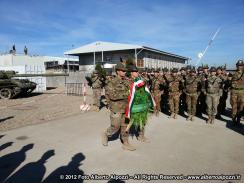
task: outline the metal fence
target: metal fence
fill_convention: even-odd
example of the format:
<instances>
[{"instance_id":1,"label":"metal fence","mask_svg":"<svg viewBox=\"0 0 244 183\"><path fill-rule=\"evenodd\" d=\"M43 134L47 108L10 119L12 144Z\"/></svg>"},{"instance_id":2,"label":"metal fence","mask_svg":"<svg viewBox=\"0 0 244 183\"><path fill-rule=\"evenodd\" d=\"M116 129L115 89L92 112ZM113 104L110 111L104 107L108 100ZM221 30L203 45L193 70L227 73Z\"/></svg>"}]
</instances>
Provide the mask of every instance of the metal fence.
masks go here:
<instances>
[{"instance_id":1,"label":"metal fence","mask_svg":"<svg viewBox=\"0 0 244 183\"><path fill-rule=\"evenodd\" d=\"M77 96L82 96L83 94L83 83L67 83L65 84L66 88L66 95Z\"/></svg>"}]
</instances>

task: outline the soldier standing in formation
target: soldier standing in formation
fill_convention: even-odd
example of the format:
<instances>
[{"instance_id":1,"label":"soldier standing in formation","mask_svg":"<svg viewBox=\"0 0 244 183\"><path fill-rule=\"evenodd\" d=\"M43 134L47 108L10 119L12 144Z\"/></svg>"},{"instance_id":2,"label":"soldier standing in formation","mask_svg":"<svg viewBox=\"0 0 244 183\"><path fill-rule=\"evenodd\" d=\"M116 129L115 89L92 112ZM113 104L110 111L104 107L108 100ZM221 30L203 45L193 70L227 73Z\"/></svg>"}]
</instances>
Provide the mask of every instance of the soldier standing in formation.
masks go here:
<instances>
[{"instance_id":1,"label":"soldier standing in formation","mask_svg":"<svg viewBox=\"0 0 244 183\"><path fill-rule=\"evenodd\" d=\"M165 85L165 81L163 77L160 77L160 73L159 75L160 70L158 69L157 69L154 74L154 78L152 80L152 84L151 89L152 95L154 98L156 105L156 107L155 112L157 117L159 115L159 111L161 111L161 96L163 93L163 86Z\"/></svg>"},{"instance_id":2,"label":"soldier standing in formation","mask_svg":"<svg viewBox=\"0 0 244 183\"><path fill-rule=\"evenodd\" d=\"M200 116L202 116L202 113L206 113L206 107L207 109L206 102L206 95L202 92L201 92L198 98L198 106L197 104L198 114ZM208 71L209 68L208 65L204 65L202 68L202 70L199 75L199 76L201 80L201 84L202 88L205 88L207 78L209 74Z\"/></svg>"},{"instance_id":3,"label":"soldier standing in formation","mask_svg":"<svg viewBox=\"0 0 244 183\"><path fill-rule=\"evenodd\" d=\"M206 101L208 118L207 123L213 124L217 113L217 109L219 102L220 97L222 94L222 80L218 77L216 75L216 69L215 67L211 67L210 71L210 75L207 77L203 91L206 96Z\"/></svg>"},{"instance_id":4,"label":"soldier standing in formation","mask_svg":"<svg viewBox=\"0 0 244 183\"><path fill-rule=\"evenodd\" d=\"M194 121L194 117L196 114L196 110L198 95L199 95L201 90L200 85L201 80L200 79L197 75L195 70L193 67L189 75L187 75L184 81L184 92L186 95L187 112L188 114L187 121L190 121L188 120Z\"/></svg>"},{"instance_id":5,"label":"soldier standing in formation","mask_svg":"<svg viewBox=\"0 0 244 183\"><path fill-rule=\"evenodd\" d=\"M180 105L179 103L180 107L180 113L184 114L184 111L186 111L186 95L184 91L183 93L183 87L179 89L181 89L180 101ZM180 74L182 79L185 80L187 75L189 74L189 69L190 69L188 65L187 68L183 67L180 69Z\"/></svg>"},{"instance_id":6,"label":"soldier standing in formation","mask_svg":"<svg viewBox=\"0 0 244 183\"><path fill-rule=\"evenodd\" d=\"M244 65L243 60L238 60L238 62L236 64L237 69L235 73L234 73L232 77L231 92L231 96L230 100L232 107L232 120L234 125L239 125L242 112L243 112L244 100L244 71L243 73Z\"/></svg>"},{"instance_id":7,"label":"soldier standing in formation","mask_svg":"<svg viewBox=\"0 0 244 183\"><path fill-rule=\"evenodd\" d=\"M116 70L116 77L112 78L107 87L107 91L110 103L110 105L109 103L111 114L110 112L110 117L111 125L102 135L102 143L104 146L108 146L108 138L113 136L115 134L120 130L120 136L123 144L122 147L123 149L132 151L136 150L133 146L129 144L129 134L130 133L126 132L127 125L125 122L125 110L127 103L129 92L129 82L127 78L125 76L126 69L124 65L122 63L118 63L115 68Z\"/></svg>"},{"instance_id":8,"label":"soldier standing in formation","mask_svg":"<svg viewBox=\"0 0 244 183\"><path fill-rule=\"evenodd\" d=\"M222 81L223 86L222 91L222 95L221 95L219 100L218 111L216 117L216 118L220 119L222 118L221 115L224 114L226 106L226 101L228 97L227 79L227 74L225 73L225 69L222 67L218 67L217 70L217 77L219 77Z\"/></svg>"},{"instance_id":9,"label":"soldier standing in formation","mask_svg":"<svg viewBox=\"0 0 244 183\"><path fill-rule=\"evenodd\" d=\"M95 70L92 75L91 78L92 83L93 97L93 103L94 111L99 111L100 109L100 102L103 85L103 81L104 82L103 78L100 77L98 72L99 71Z\"/></svg>"},{"instance_id":10,"label":"soldier standing in formation","mask_svg":"<svg viewBox=\"0 0 244 183\"><path fill-rule=\"evenodd\" d=\"M179 112L179 107L180 89L180 84L182 80L180 76L178 74L178 69L174 68L173 68L171 73L172 74L166 77L166 82L168 83L169 95L169 102L170 114L171 112L170 118L178 119L177 118L177 116Z\"/></svg>"}]
</instances>

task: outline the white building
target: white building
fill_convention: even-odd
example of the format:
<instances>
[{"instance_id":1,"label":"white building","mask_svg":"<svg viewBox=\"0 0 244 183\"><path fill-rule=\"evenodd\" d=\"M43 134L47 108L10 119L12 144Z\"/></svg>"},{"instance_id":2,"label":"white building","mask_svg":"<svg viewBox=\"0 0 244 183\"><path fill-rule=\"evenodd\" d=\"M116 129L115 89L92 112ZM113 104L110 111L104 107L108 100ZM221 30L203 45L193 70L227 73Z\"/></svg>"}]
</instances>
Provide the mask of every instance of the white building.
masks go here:
<instances>
[{"instance_id":1,"label":"white building","mask_svg":"<svg viewBox=\"0 0 244 183\"><path fill-rule=\"evenodd\" d=\"M19 73L20 74L41 74L45 73L51 68L55 68L55 70L51 70L53 73L53 71L57 71L57 68L62 68L59 71L63 72L64 70L66 71L70 70L73 71L74 69L78 70L78 59L72 58L44 56L34 56L19 54L3 54L5 55L0 55L0 70L13 70ZM47 86L47 82L46 77L30 77L26 78L38 84L35 91L39 92L44 91L45 91ZM54 67L50 67L50 65L52 66Z\"/></svg>"},{"instance_id":2,"label":"white building","mask_svg":"<svg viewBox=\"0 0 244 183\"><path fill-rule=\"evenodd\" d=\"M3 55L0 55L0 70L13 70L19 73L20 74L41 74L46 72L45 68L44 63L43 57L39 56L33 56L17 54L7 54ZM47 90L46 89L46 78L44 77L28 77L29 80L34 82L37 83L37 87L36 87L35 91L39 92Z\"/></svg>"},{"instance_id":3,"label":"white building","mask_svg":"<svg viewBox=\"0 0 244 183\"><path fill-rule=\"evenodd\" d=\"M96 42L82 46L78 48L67 51L63 54L67 55L78 56L79 58L79 64L80 70L93 70L95 65L102 62L106 63L105 67L109 67L113 66L120 61L120 58L125 58L131 57L135 59L138 68L162 68L166 67L170 69L174 67L179 68L185 65L189 58L178 55L171 53L166 52L152 48L144 46L128 44L115 43L107 42L102 42L98 41L100 42Z\"/></svg>"}]
</instances>

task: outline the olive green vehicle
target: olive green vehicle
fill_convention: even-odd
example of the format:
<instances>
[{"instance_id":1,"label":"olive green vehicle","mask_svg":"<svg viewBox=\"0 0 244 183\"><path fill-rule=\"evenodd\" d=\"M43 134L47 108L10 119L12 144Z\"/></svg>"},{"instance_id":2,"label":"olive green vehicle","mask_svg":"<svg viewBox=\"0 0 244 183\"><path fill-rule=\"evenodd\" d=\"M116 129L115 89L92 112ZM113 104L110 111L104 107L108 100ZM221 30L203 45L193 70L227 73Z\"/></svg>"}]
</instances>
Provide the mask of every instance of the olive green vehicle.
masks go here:
<instances>
[{"instance_id":1,"label":"olive green vehicle","mask_svg":"<svg viewBox=\"0 0 244 183\"><path fill-rule=\"evenodd\" d=\"M68 76L68 74L18 74L14 71L0 71L0 98L3 99L7 99L16 98L21 95L27 95L31 93L32 91L36 89L37 84L27 79L18 79L15 77L43 77L62 76Z\"/></svg>"}]
</instances>

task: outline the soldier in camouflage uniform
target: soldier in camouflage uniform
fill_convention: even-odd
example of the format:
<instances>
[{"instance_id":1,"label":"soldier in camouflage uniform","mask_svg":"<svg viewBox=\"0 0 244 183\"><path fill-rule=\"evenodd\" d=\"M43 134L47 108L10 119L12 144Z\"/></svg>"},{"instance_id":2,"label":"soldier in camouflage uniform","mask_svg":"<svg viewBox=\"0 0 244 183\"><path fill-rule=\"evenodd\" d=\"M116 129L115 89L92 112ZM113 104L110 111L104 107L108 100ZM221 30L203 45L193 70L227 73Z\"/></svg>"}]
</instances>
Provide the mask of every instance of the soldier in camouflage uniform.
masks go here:
<instances>
[{"instance_id":1,"label":"soldier in camouflage uniform","mask_svg":"<svg viewBox=\"0 0 244 183\"><path fill-rule=\"evenodd\" d=\"M210 75L208 77L206 81L205 86L203 89L203 91L206 96L206 101L208 118L207 123L213 124L217 113L217 108L219 101L220 96L222 95L222 80L218 77L216 75L216 69L215 67L211 67L210 71Z\"/></svg>"},{"instance_id":2,"label":"soldier in camouflage uniform","mask_svg":"<svg viewBox=\"0 0 244 183\"><path fill-rule=\"evenodd\" d=\"M205 93L201 92L198 98L197 107L197 115L201 116L203 115L201 114L206 112L207 105L206 107L206 95L203 94ZM201 84L202 88L206 88L205 87L207 78L209 74L208 70L209 68L207 64L202 66L202 71L199 72L201 73L197 76L199 76L201 80Z\"/></svg>"},{"instance_id":3,"label":"soldier in camouflage uniform","mask_svg":"<svg viewBox=\"0 0 244 183\"><path fill-rule=\"evenodd\" d=\"M167 67L163 68L163 76L162 76L164 81L166 82L164 86L164 91L161 98L161 111L167 114L169 110L168 101L169 96L168 85L166 81L166 78L169 77L170 74L168 69L166 68Z\"/></svg>"},{"instance_id":4,"label":"soldier in camouflage uniform","mask_svg":"<svg viewBox=\"0 0 244 183\"><path fill-rule=\"evenodd\" d=\"M184 92L186 95L187 112L188 114L187 121L192 120L190 121L194 121L194 117L196 114L196 108L198 96L200 93L200 85L201 81L199 77L197 75L195 69L192 69L189 75L187 75L185 80L184 81Z\"/></svg>"},{"instance_id":5,"label":"soldier in camouflage uniform","mask_svg":"<svg viewBox=\"0 0 244 183\"><path fill-rule=\"evenodd\" d=\"M166 76L166 81L168 85L169 93L169 105L171 114L170 117L171 118L177 119L177 115L179 111L179 107L180 89L180 85L182 81L182 78L177 74L179 69L173 68L171 74L172 75Z\"/></svg>"},{"instance_id":6,"label":"soldier in camouflage uniform","mask_svg":"<svg viewBox=\"0 0 244 183\"><path fill-rule=\"evenodd\" d=\"M231 96L230 100L232 107L232 116L233 124L235 125L239 125L240 123L241 114L243 110L244 102L244 65L243 60L238 60L237 64L236 62L237 70L233 75L232 77L231 92Z\"/></svg>"},{"instance_id":7,"label":"soldier in camouflage uniform","mask_svg":"<svg viewBox=\"0 0 244 183\"><path fill-rule=\"evenodd\" d=\"M100 107L100 102L101 96L103 85L104 80L98 75L98 71L96 70L95 70L92 75L91 78L92 83L93 97L93 103L94 109L95 111L99 111Z\"/></svg>"},{"instance_id":8,"label":"soldier in camouflage uniform","mask_svg":"<svg viewBox=\"0 0 244 183\"><path fill-rule=\"evenodd\" d=\"M156 107L155 112L157 117L159 115L159 111L161 111L161 96L163 93L163 88L165 84L165 81L163 77L160 77L160 73L159 75L160 70L158 68L154 73L154 77L152 81L151 92L153 97L156 104Z\"/></svg>"},{"instance_id":9,"label":"soldier in camouflage uniform","mask_svg":"<svg viewBox=\"0 0 244 183\"><path fill-rule=\"evenodd\" d=\"M179 106L180 105L179 111L180 109L180 113L184 114L184 111L186 111L186 95L184 91L183 93L183 87L179 88L181 89L180 102ZM186 67L188 68L182 67L180 70L180 74L182 79L185 80L187 76L188 74L189 76L189 66Z\"/></svg>"},{"instance_id":10,"label":"soldier in camouflage uniform","mask_svg":"<svg viewBox=\"0 0 244 183\"><path fill-rule=\"evenodd\" d=\"M220 97L218 108L218 111L216 117L217 118L222 119L221 114L224 114L226 106L226 101L228 97L228 87L226 86L227 84L227 74L225 73L225 69L222 67L218 67L217 70L217 77L218 77L222 80L223 86L223 90L222 90L223 92L221 96Z\"/></svg>"},{"instance_id":11,"label":"soldier in camouflage uniform","mask_svg":"<svg viewBox=\"0 0 244 183\"><path fill-rule=\"evenodd\" d=\"M136 150L131 144L130 146L128 139L129 139L129 135L126 131L127 125L125 122L125 110L127 103L129 92L129 82L127 78L125 76L126 68L121 62L116 65L116 71L117 75L108 83L107 89L108 95L110 102L110 111L111 111L110 115L111 125L102 135L102 144L105 146L109 145L108 144L108 138L113 136L115 134L120 130L120 136L123 144L122 147L123 149L132 151Z\"/></svg>"},{"instance_id":12,"label":"soldier in camouflage uniform","mask_svg":"<svg viewBox=\"0 0 244 183\"><path fill-rule=\"evenodd\" d=\"M114 77L111 72L108 72L106 76L105 87L104 85L105 92L106 106L109 110L110 108L109 106L110 102L108 90L108 85L109 83L113 78Z\"/></svg>"}]
</instances>

